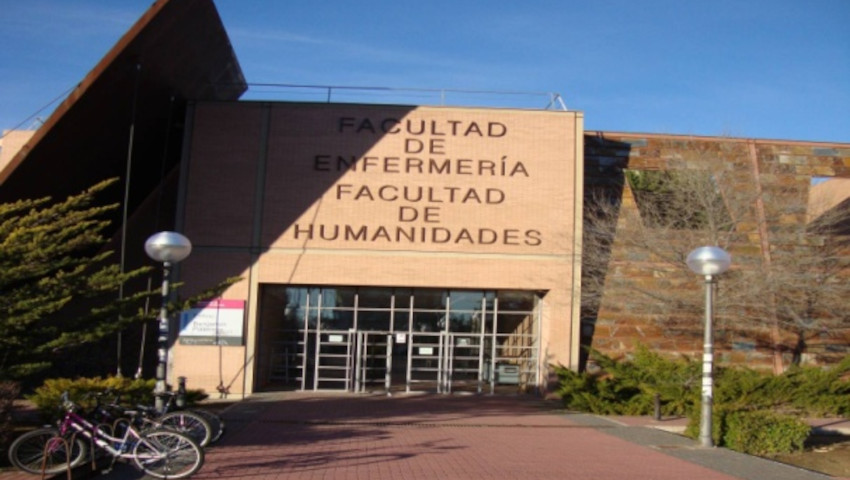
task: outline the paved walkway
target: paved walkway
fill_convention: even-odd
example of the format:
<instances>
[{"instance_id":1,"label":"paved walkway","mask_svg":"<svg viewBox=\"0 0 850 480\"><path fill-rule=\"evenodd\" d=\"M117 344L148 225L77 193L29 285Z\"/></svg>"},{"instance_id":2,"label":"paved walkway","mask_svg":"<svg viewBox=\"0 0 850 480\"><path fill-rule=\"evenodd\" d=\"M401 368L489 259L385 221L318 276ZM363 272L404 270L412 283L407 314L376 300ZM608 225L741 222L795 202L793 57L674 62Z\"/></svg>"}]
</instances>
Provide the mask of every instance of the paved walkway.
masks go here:
<instances>
[{"instance_id":1,"label":"paved walkway","mask_svg":"<svg viewBox=\"0 0 850 480\"><path fill-rule=\"evenodd\" d=\"M431 395L373 396L297 393L256 395L229 408L224 414L228 429L221 441L207 450L206 464L192 479L203 480L303 480L307 479L360 480L434 480L579 479L728 480L828 480L832 477L719 448L705 449L692 440L654 428L629 425L636 420L625 418L615 421L597 416L559 412L554 405L529 396L443 396ZM119 467L99 480L133 480L142 476L128 467Z\"/></svg>"}]
</instances>

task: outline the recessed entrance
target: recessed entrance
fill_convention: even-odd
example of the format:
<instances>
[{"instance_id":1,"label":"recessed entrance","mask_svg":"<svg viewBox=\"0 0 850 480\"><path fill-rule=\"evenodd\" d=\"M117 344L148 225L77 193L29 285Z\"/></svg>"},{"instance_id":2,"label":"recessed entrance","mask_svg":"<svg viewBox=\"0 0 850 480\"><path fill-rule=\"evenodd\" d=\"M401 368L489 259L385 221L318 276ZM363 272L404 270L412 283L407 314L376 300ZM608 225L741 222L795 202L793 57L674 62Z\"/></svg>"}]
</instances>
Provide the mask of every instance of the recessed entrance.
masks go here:
<instances>
[{"instance_id":1,"label":"recessed entrance","mask_svg":"<svg viewBox=\"0 0 850 480\"><path fill-rule=\"evenodd\" d=\"M539 385L539 336L541 299L536 292L508 290L459 290L359 287L317 287L266 284L261 287L257 375L258 390L291 389L308 391L337 390L353 392L382 391L423 391L443 393L462 392L493 393L497 391L527 391Z\"/></svg>"}]
</instances>

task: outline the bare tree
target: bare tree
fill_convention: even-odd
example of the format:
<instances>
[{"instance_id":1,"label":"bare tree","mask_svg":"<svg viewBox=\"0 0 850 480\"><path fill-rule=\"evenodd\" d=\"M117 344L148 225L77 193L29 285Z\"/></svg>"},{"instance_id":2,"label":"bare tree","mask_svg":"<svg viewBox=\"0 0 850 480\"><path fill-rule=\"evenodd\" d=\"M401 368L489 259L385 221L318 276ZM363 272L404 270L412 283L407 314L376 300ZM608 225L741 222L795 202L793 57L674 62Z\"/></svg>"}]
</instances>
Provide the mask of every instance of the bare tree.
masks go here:
<instances>
[{"instance_id":1,"label":"bare tree","mask_svg":"<svg viewBox=\"0 0 850 480\"><path fill-rule=\"evenodd\" d=\"M685 265L685 258L693 248L704 245L718 245L733 253L733 269L723 275L717 305L719 341L744 340L772 353L774 371L784 370L783 356L791 354L791 360L798 363L816 338L828 345L832 339L850 333L846 303L850 289L850 235L850 199L823 198L807 178L799 178L778 190L763 191L758 178L742 159L747 153L733 143L717 143L670 148L679 157L669 160L680 168L623 172L622 192L614 188L588 189L584 212L582 305L584 318L638 319L652 329L669 338L689 338L696 346L703 330L699 321L703 306L699 283Z\"/></svg>"}]
</instances>

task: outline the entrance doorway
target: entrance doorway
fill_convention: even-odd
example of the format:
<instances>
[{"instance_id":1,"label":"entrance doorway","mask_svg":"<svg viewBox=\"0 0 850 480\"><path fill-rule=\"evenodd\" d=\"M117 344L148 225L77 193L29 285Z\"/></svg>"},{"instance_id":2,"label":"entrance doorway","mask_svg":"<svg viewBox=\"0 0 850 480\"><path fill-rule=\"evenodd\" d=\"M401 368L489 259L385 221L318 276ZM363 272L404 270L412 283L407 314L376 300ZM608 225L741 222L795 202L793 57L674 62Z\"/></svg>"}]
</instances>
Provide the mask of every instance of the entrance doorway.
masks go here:
<instances>
[{"instance_id":1,"label":"entrance doorway","mask_svg":"<svg viewBox=\"0 0 850 480\"><path fill-rule=\"evenodd\" d=\"M355 392L409 392L422 391L442 393L467 392L485 393L527 391L536 389L539 383L539 338L541 299L536 292L356 287L316 287L266 284L261 287L256 380L259 390L290 389L307 391L332 390Z\"/></svg>"}]
</instances>

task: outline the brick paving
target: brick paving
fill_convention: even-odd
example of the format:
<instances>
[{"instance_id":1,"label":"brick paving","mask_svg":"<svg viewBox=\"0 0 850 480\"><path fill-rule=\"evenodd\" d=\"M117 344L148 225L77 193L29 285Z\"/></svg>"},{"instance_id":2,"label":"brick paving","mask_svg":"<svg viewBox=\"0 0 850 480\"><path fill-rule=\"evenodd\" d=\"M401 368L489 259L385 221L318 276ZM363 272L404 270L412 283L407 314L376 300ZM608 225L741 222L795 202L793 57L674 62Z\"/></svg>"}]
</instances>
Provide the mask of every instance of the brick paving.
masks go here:
<instances>
[{"instance_id":1,"label":"brick paving","mask_svg":"<svg viewBox=\"0 0 850 480\"><path fill-rule=\"evenodd\" d=\"M570 414L557 409L557 405L529 396L474 396L402 395L398 396L295 393L260 394L233 405L223 413L228 429L221 441L207 449L205 466L192 478L199 480L367 480L572 479L733 480L830 480L828 476L721 449L703 449L690 439L655 429L590 415ZM143 476L127 466L118 467L97 480L136 480ZM34 480L32 475L4 473L0 480Z\"/></svg>"},{"instance_id":2,"label":"brick paving","mask_svg":"<svg viewBox=\"0 0 850 480\"><path fill-rule=\"evenodd\" d=\"M384 396L318 395L301 393L257 396L228 410L228 432L220 444L209 450L205 466L194 478L201 480L236 479L290 480L323 479L345 480L490 479L628 479L679 480L683 478L713 480L747 478L724 472L669 454L702 450L692 441L668 433L653 431L661 436L643 445L615 432L624 428L593 416L567 414L538 399L526 396L438 396L434 395ZM756 478L826 479L830 477L783 466L791 475Z\"/></svg>"}]
</instances>

